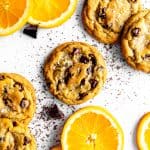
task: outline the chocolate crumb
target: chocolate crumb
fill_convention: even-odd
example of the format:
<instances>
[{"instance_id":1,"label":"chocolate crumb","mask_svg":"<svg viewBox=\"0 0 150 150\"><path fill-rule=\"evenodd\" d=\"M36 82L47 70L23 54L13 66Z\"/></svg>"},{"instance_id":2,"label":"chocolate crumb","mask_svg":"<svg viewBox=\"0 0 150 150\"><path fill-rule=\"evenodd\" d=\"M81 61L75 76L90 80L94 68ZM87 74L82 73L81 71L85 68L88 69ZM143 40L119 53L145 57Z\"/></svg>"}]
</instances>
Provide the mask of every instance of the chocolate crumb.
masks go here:
<instances>
[{"instance_id":1,"label":"chocolate crumb","mask_svg":"<svg viewBox=\"0 0 150 150\"><path fill-rule=\"evenodd\" d=\"M29 24L24 28L23 33L31 37L36 38L37 38L37 35L38 25L33 25Z\"/></svg>"}]
</instances>

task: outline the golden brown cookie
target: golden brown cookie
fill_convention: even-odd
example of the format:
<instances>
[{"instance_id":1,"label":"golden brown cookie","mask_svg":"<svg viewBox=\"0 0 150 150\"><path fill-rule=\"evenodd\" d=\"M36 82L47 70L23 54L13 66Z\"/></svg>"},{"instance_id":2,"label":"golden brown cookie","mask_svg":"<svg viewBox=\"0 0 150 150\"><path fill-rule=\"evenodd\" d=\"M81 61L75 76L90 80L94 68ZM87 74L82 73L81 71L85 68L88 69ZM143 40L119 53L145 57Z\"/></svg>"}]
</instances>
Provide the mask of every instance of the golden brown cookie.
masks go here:
<instances>
[{"instance_id":1,"label":"golden brown cookie","mask_svg":"<svg viewBox=\"0 0 150 150\"><path fill-rule=\"evenodd\" d=\"M48 84L50 92L54 95L59 99L68 104L79 104L84 102L88 100L98 94L99 91L102 87L106 79L106 66L103 58L96 48L85 43L77 42L69 42L61 45L56 48L52 53L45 63L44 72L46 79L46 81Z\"/></svg>"},{"instance_id":2,"label":"golden brown cookie","mask_svg":"<svg viewBox=\"0 0 150 150\"><path fill-rule=\"evenodd\" d=\"M108 44L114 43L119 40L118 39L120 35L122 29L126 21L131 15L136 13L141 9L141 5L140 0L95 0L85 0L85 2L82 13L82 17L83 23L87 31L99 41Z\"/></svg>"},{"instance_id":3,"label":"golden brown cookie","mask_svg":"<svg viewBox=\"0 0 150 150\"><path fill-rule=\"evenodd\" d=\"M16 74L8 73L0 73L0 118L7 118L20 121L26 123L28 123L32 118L35 111L35 92L33 87L29 81L20 75Z\"/></svg>"},{"instance_id":4,"label":"golden brown cookie","mask_svg":"<svg viewBox=\"0 0 150 150\"><path fill-rule=\"evenodd\" d=\"M58 145L51 147L50 150L62 150L62 149L61 145Z\"/></svg>"},{"instance_id":5,"label":"golden brown cookie","mask_svg":"<svg viewBox=\"0 0 150 150\"><path fill-rule=\"evenodd\" d=\"M121 45L122 49L122 52L125 58L129 65L136 69L141 70L145 72L150 73L150 10L144 10L131 17L126 24L123 33Z\"/></svg>"},{"instance_id":6,"label":"golden brown cookie","mask_svg":"<svg viewBox=\"0 0 150 150\"><path fill-rule=\"evenodd\" d=\"M34 138L31 134L28 128L22 125L18 122L14 122L8 119L0 118L0 150L36 150L36 143Z\"/></svg>"}]
</instances>

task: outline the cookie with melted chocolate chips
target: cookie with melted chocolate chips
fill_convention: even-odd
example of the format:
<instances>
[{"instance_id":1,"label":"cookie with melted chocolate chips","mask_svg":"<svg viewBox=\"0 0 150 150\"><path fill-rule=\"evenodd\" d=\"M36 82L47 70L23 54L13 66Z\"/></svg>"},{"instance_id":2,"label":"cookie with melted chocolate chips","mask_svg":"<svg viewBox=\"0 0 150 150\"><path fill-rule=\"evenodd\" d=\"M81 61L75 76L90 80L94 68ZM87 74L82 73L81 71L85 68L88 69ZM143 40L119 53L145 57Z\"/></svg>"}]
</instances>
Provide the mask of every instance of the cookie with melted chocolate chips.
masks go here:
<instances>
[{"instance_id":1,"label":"cookie with melted chocolate chips","mask_svg":"<svg viewBox=\"0 0 150 150\"><path fill-rule=\"evenodd\" d=\"M123 32L121 44L123 56L124 56L127 63L135 69L143 71L147 73L150 73L150 10L143 10L130 18L127 22L126 24Z\"/></svg>"},{"instance_id":2,"label":"cookie with melted chocolate chips","mask_svg":"<svg viewBox=\"0 0 150 150\"><path fill-rule=\"evenodd\" d=\"M85 0L85 2L82 13L82 17L83 23L87 31L99 41L107 44L111 44L117 42L119 38L123 27L128 18L132 15L136 13L140 10L141 10L141 4L140 0L104 0Z\"/></svg>"},{"instance_id":3,"label":"cookie with melted chocolate chips","mask_svg":"<svg viewBox=\"0 0 150 150\"><path fill-rule=\"evenodd\" d=\"M48 87L51 93L59 99L64 102L68 104L79 104L84 102L92 98L96 95L97 95L99 91L102 87L106 79L106 73L107 75L106 66L103 58L96 48L85 43L77 42L67 42L57 47L48 58L45 63L44 69L44 73ZM102 68L104 69L99 69Z\"/></svg>"}]
</instances>

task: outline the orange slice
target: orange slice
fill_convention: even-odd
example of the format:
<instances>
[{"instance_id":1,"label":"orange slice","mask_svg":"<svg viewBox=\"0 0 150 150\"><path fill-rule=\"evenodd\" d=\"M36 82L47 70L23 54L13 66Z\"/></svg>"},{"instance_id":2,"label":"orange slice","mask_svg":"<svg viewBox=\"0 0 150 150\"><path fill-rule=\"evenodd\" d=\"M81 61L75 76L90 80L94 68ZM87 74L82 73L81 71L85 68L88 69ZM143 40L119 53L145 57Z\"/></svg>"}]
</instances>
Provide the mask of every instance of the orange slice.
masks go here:
<instances>
[{"instance_id":1,"label":"orange slice","mask_svg":"<svg viewBox=\"0 0 150 150\"><path fill-rule=\"evenodd\" d=\"M29 21L31 24L38 25L41 27L48 28L55 27L60 25L66 21L66 20L70 18L75 10L77 3L78 0L33 0L33 7L32 11L31 16L29 19Z\"/></svg>"},{"instance_id":2,"label":"orange slice","mask_svg":"<svg viewBox=\"0 0 150 150\"><path fill-rule=\"evenodd\" d=\"M49 149L52 150L62 150L61 146L60 145L56 145L58 146L55 146Z\"/></svg>"},{"instance_id":3,"label":"orange slice","mask_svg":"<svg viewBox=\"0 0 150 150\"><path fill-rule=\"evenodd\" d=\"M137 134L136 139L137 137L137 143L139 150L150 150L150 112L146 114L141 118L141 119L138 124L137 130Z\"/></svg>"},{"instance_id":4,"label":"orange slice","mask_svg":"<svg viewBox=\"0 0 150 150\"><path fill-rule=\"evenodd\" d=\"M0 0L0 35L8 35L18 30L27 22L28 18L30 15L31 5L30 0Z\"/></svg>"},{"instance_id":5,"label":"orange slice","mask_svg":"<svg viewBox=\"0 0 150 150\"><path fill-rule=\"evenodd\" d=\"M115 118L106 110L100 107L94 106L90 106L81 109L71 116L67 121L64 127L61 138L62 149L65 150L123 150L124 141L124 137L123 132L119 124Z\"/></svg>"}]
</instances>

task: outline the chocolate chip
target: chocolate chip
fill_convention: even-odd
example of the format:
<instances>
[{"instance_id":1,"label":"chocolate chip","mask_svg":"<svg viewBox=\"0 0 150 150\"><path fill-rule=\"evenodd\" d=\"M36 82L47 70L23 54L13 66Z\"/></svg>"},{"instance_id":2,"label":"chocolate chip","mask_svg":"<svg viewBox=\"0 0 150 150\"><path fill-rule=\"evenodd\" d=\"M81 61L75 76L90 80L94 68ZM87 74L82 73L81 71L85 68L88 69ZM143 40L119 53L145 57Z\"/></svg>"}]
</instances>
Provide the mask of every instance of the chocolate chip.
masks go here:
<instances>
[{"instance_id":1,"label":"chocolate chip","mask_svg":"<svg viewBox=\"0 0 150 150\"><path fill-rule=\"evenodd\" d=\"M90 60L91 62L92 60L92 64L95 66L97 63L96 58L93 54L89 54Z\"/></svg>"},{"instance_id":2,"label":"chocolate chip","mask_svg":"<svg viewBox=\"0 0 150 150\"><path fill-rule=\"evenodd\" d=\"M21 93L24 89L23 85L21 83L17 82L15 82L13 86L15 87L19 87L18 88Z\"/></svg>"},{"instance_id":3,"label":"chocolate chip","mask_svg":"<svg viewBox=\"0 0 150 150\"><path fill-rule=\"evenodd\" d=\"M0 143L5 141L5 137L0 137Z\"/></svg>"},{"instance_id":4,"label":"chocolate chip","mask_svg":"<svg viewBox=\"0 0 150 150\"><path fill-rule=\"evenodd\" d=\"M29 24L24 28L23 33L31 37L36 38L37 38L37 32L38 26L37 25L33 25Z\"/></svg>"},{"instance_id":5,"label":"chocolate chip","mask_svg":"<svg viewBox=\"0 0 150 150\"><path fill-rule=\"evenodd\" d=\"M0 75L0 80L4 80L5 79L4 75Z\"/></svg>"},{"instance_id":6,"label":"chocolate chip","mask_svg":"<svg viewBox=\"0 0 150 150\"><path fill-rule=\"evenodd\" d=\"M85 79L82 79L80 83L80 85L85 85Z\"/></svg>"},{"instance_id":7,"label":"chocolate chip","mask_svg":"<svg viewBox=\"0 0 150 150\"><path fill-rule=\"evenodd\" d=\"M98 13L98 17L100 17L102 19L106 19L106 8L104 8L100 9L100 12Z\"/></svg>"},{"instance_id":8,"label":"chocolate chip","mask_svg":"<svg viewBox=\"0 0 150 150\"><path fill-rule=\"evenodd\" d=\"M89 61L89 59L85 56L81 56L80 61L82 63L87 64Z\"/></svg>"},{"instance_id":9,"label":"chocolate chip","mask_svg":"<svg viewBox=\"0 0 150 150\"><path fill-rule=\"evenodd\" d=\"M72 54L72 56L79 54L80 54L80 49L78 48L74 48Z\"/></svg>"},{"instance_id":10,"label":"chocolate chip","mask_svg":"<svg viewBox=\"0 0 150 150\"><path fill-rule=\"evenodd\" d=\"M137 2L137 0L131 0L131 2Z\"/></svg>"},{"instance_id":11,"label":"chocolate chip","mask_svg":"<svg viewBox=\"0 0 150 150\"><path fill-rule=\"evenodd\" d=\"M90 81L89 81L91 85L92 90L93 89L97 86L98 82L98 81L94 79L90 79Z\"/></svg>"},{"instance_id":12,"label":"chocolate chip","mask_svg":"<svg viewBox=\"0 0 150 150\"><path fill-rule=\"evenodd\" d=\"M65 70L65 75L64 82L67 84L69 80L72 76L72 75L69 71L70 67Z\"/></svg>"},{"instance_id":13,"label":"chocolate chip","mask_svg":"<svg viewBox=\"0 0 150 150\"><path fill-rule=\"evenodd\" d=\"M29 101L27 99L23 98L20 103L21 108L26 108L24 109L28 108L29 104Z\"/></svg>"},{"instance_id":14,"label":"chocolate chip","mask_svg":"<svg viewBox=\"0 0 150 150\"><path fill-rule=\"evenodd\" d=\"M150 54L146 54L143 59L146 61L150 61Z\"/></svg>"},{"instance_id":15,"label":"chocolate chip","mask_svg":"<svg viewBox=\"0 0 150 150\"><path fill-rule=\"evenodd\" d=\"M31 141L26 135L24 138L24 141L23 145L26 145L30 143Z\"/></svg>"},{"instance_id":16,"label":"chocolate chip","mask_svg":"<svg viewBox=\"0 0 150 150\"><path fill-rule=\"evenodd\" d=\"M133 29L132 29L131 33L133 34L131 35L137 37L139 34L141 30L140 28L135 28Z\"/></svg>"},{"instance_id":17,"label":"chocolate chip","mask_svg":"<svg viewBox=\"0 0 150 150\"><path fill-rule=\"evenodd\" d=\"M13 126L16 127L17 126L17 122L15 121L13 121Z\"/></svg>"},{"instance_id":18,"label":"chocolate chip","mask_svg":"<svg viewBox=\"0 0 150 150\"><path fill-rule=\"evenodd\" d=\"M82 100L84 97L88 95L88 93L79 93L79 100Z\"/></svg>"},{"instance_id":19,"label":"chocolate chip","mask_svg":"<svg viewBox=\"0 0 150 150\"><path fill-rule=\"evenodd\" d=\"M91 67L87 68L87 74L90 74L94 72L94 67L93 66L89 66Z\"/></svg>"},{"instance_id":20,"label":"chocolate chip","mask_svg":"<svg viewBox=\"0 0 150 150\"><path fill-rule=\"evenodd\" d=\"M6 96L4 96L3 99L5 105L10 106L12 102L13 101Z\"/></svg>"},{"instance_id":21,"label":"chocolate chip","mask_svg":"<svg viewBox=\"0 0 150 150\"><path fill-rule=\"evenodd\" d=\"M49 107L48 115L52 118L56 119L60 119L64 118L64 113L63 115L62 110L61 112L56 104L52 104L50 108Z\"/></svg>"}]
</instances>

